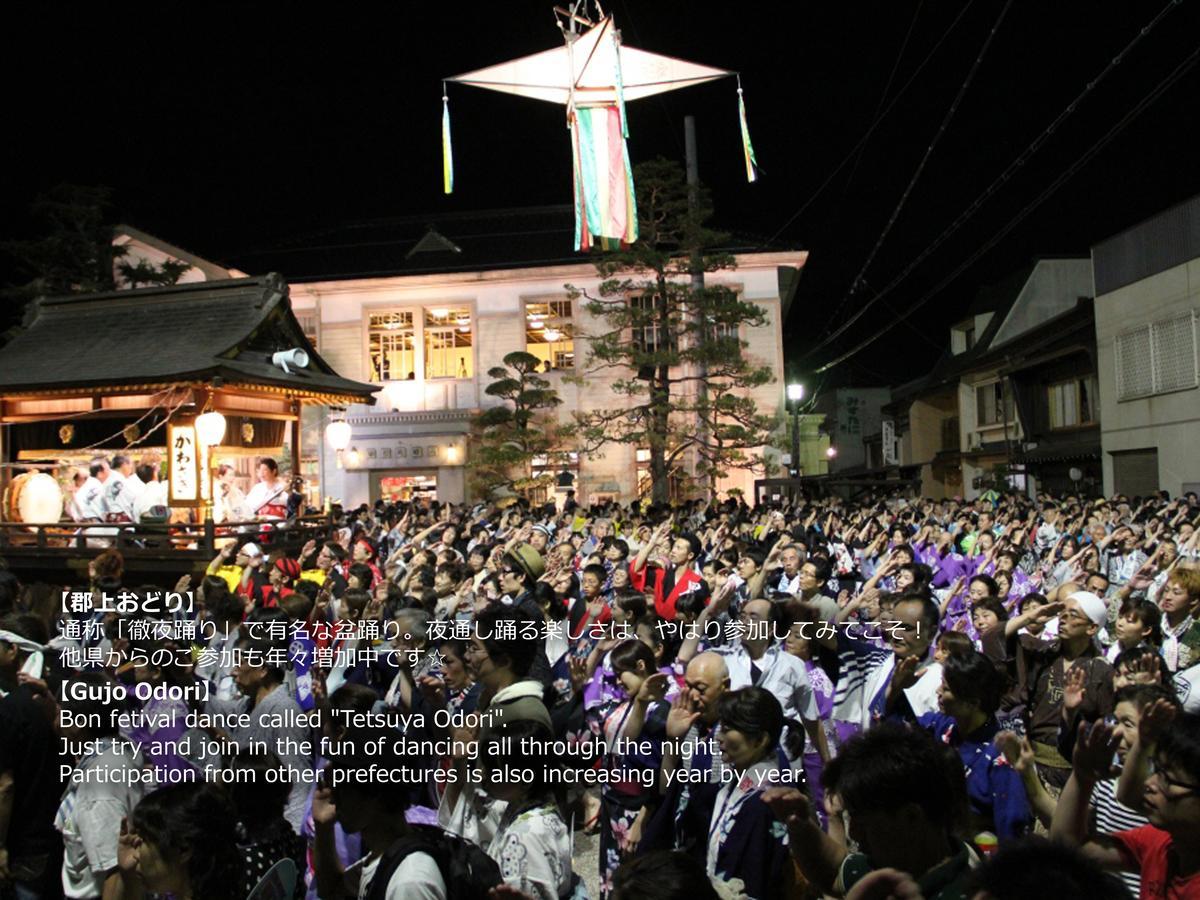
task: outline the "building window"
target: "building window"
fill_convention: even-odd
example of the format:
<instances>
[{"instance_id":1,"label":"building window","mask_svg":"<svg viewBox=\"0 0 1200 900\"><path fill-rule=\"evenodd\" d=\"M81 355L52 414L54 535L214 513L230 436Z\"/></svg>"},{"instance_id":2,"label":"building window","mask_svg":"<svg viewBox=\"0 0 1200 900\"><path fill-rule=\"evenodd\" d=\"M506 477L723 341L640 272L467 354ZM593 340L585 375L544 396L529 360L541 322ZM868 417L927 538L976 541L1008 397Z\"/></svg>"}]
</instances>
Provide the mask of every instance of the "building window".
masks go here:
<instances>
[{"instance_id":1,"label":"building window","mask_svg":"<svg viewBox=\"0 0 1200 900\"><path fill-rule=\"evenodd\" d=\"M473 336L470 309L465 307L431 307L424 310L425 377L429 379L438 378L473 378L473 355L472 342Z\"/></svg>"},{"instance_id":2,"label":"building window","mask_svg":"<svg viewBox=\"0 0 1200 900\"><path fill-rule=\"evenodd\" d=\"M635 311L633 321L646 324L635 324L631 329L631 340L644 354L652 354L660 352L673 352L675 348L672 334L664 334L657 321L655 299L653 295L632 296L629 301L631 310Z\"/></svg>"},{"instance_id":3,"label":"building window","mask_svg":"<svg viewBox=\"0 0 1200 900\"><path fill-rule=\"evenodd\" d=\"M1090 375L1083 378L1069 380L1048 385L1049 424L1052 429L1077 427L1092 424L1097 421L1097 400L1098 396L1095 376Z\"/></svg>"},{"instance_id":4,"label":"building window","mask_svg":"<svg viewBox=\"0 0 1200 900\"><path fill-rule=\"evenodd\" d=\"M368 337L371 380L376 383L413 379L415 375L415 349L414 316L411 310L370 314Z\"/></svg>"},{"instance_id":5,"label":"building window","mask_svg":"<svg viewBox=\"0 0 1200 900\"><path fill-rule=\"evenodd\" d=\"M1128 400L1196 387L1198 382L1196 353L1195 312L1145 325L1114 338L1118 400Z\"/></svg>"},{"instance_id":6,"label":"building window","mask_svg":"<svg viewBox=\"0 0 1200 900\"><path fill-rule=\"evenodd\" d=\"M999 425L1005 422L1011 422L1013 418L1012 398L1005 389L1003 381L998 381L976 387L976 425L980 427Z\"/></svg>"},{"instance_id":7,"label":"building window","mask_svg":"<svg viewBox=\"0 0 1200 900\"><path fill-rule=\"evenodd\" d=\"M314 349L318 349L319 329L319 316L315 309L301 311L294 311L295 316L302 329L304 335Z\"/></svg>"},{"instance_id":8,"label":"building window","mask_svg":"<svg viewBox=\"0 0 1200 900\"><path fill-rule=\"evenodd\" d=\"M573 369L575 364L574 329L570 299L526 303L526 351L540 359L543 371Z\"/></svg>"}]
</instances>

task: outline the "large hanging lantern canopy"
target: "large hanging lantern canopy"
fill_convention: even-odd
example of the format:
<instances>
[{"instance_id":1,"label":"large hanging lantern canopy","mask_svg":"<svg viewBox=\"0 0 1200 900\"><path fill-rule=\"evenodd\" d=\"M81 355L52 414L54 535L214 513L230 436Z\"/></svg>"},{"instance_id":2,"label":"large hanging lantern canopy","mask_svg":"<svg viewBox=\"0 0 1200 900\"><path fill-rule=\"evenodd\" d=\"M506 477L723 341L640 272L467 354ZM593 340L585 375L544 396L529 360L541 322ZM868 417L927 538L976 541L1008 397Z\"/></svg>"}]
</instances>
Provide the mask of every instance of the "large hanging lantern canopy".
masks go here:
<instances>
[{"instance_id":1,"label":"large hanging lantern canopy","mask_svg":"<svg viewBox=\"0 0 1200 900\"><path fill-rule=\"evenodd\" d=\"M611 17L601 14L598 22L579 15L581 4L576 2L570 11L558 9L564 46L443 79L443 122L444 190L449 194L453 189L447 81L564 105L572 142L575 212L575 250L632 243L638 239L636 200L627 146L628 130L625 101L632 101L730 76L737 73L625 46ZM756 163L750 142L740 81L738 85L738 108L748 180L756 179Z\"/></svg>"},{"instance_id":2,"label":"large hanging lantern canopy","mask_svg":"<svg viewBox=\"0 0 1200 900\"><path fill-rule=\"evenodd\" d=\"M226 429L226 418L219 412L210 410L197 417L195 423L197 438L203 446L219 446L224 437Z\"/></svg>"},{"instance_id":3,"label":"large hanging lantern canopy","mask_svg":"<svg viewBox=\"0 0 1200 900\"><path fill-rule=\"evenodd\" d=\"M325 432L328 443L332 449L339 452L343 451L349 446L352 435L352 428L349 422L343 419L330 422L327 426Z\"/></svg>"}]
</instances>

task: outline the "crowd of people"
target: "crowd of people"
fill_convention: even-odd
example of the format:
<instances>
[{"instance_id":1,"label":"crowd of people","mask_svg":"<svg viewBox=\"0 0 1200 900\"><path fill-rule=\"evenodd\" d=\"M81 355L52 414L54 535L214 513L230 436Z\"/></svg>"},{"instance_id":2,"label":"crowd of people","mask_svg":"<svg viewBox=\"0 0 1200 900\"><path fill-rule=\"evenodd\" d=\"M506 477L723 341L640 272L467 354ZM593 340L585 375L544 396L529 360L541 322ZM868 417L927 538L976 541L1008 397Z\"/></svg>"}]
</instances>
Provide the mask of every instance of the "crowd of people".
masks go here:
<instances>
[{"instance_id":1,"label":"crowd of people","mask_svg":"<svg viewBox=\"0 0 1200 900\"><path fill-rule=\"evenodd\" d=\"M268 896L272 884L309 898L587 897L589 881L603 898L847 898L1200 897L1200 503L1195 495L1100 498L1005 495L976 500L789 498L751 508L736 497L671 505L486 504L388 503L335 512L331 539L290 555L278 549L286 524L260 534L230 528L203 578L181 577L173 604L129 576L113 548L89 561L89 585L26 584L0 569L0 896L119 900L157 895L198 900ZM582 871L574 845L583 832L599 842L595 871Z\"/></svg>"}]
</instances>

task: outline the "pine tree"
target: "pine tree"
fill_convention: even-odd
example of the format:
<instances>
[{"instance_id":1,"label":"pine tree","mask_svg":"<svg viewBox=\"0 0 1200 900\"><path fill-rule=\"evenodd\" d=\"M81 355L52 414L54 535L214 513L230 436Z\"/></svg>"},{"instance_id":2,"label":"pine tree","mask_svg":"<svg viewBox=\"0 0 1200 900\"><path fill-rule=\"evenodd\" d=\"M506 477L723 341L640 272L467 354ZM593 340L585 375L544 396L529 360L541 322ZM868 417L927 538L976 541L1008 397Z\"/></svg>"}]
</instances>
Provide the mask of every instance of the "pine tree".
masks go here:
<instances>
[{"instance_id":1,"label":"pine tree","mask_svg":"<svg viewBox=\"0 0 1200 900\"><path fill-rule=\"evenodd\" d=\"M766 311L725 286L708 284L699 292L690 285L694 266L707 273L735 268L733 255L712 250L728 242L728 236L704 227L713 210L703 189L692 212L684 173L678 164L661 159L635 167L640 239L628 248L600 255L595 264L602 280L595 295L568 285L568 289L602 325L595 333L584 335L588 349L578 381L604 369L624 371L612 387L622 399L611 408L577 415L581 450L593 450L614 443L648 449L653 503L670 502L670 479L689 459L700 489L711 493L718 478L735 468L761 468L761 452L777 425L776 413L763 415L746 392L774 381L771 368L747 358L739 327L761 327L768 321Z\"/></svg>"},{"instance_id":2,"label":"pine tree","mask_svg":"<svg viewBox=\"0 0 1200 900\"><path fill-rule=\"evenodd\" d=\"M502 399L502 404L484 409L472 419L472 450L468 464L473 489L485 497L503 488L535 501L554 482L553 474L534 475L533 461L540 457L546 459L551 468L567 454L573 428L559 423L555 411L562 401L548 380L537 374L541 361L536 355L516 350L503 358L504 366L492 367L487 374L494 380L485 389L485 394Z\"/></svg>"}]
</instances>

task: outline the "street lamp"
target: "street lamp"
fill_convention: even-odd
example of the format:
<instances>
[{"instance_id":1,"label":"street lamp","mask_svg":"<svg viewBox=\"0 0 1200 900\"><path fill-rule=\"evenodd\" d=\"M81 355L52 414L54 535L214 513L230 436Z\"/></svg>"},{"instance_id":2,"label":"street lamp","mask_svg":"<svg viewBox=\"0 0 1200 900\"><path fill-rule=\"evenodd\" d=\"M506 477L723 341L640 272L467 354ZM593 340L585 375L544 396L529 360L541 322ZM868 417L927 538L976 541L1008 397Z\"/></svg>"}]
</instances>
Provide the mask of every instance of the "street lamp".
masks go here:
<instances>
[{"instance_id":1,"label":"street lamp","mask_svg":"<svg viewBox=\"0 0 1200 900\"><path fill-rule=\"evenodd\" d=\"M799 477L801 471L800 460L800 405L804 395L804 386L800 383L789 383L786 388L786 395L793 408L792 439L792 477Z\"/></svg>"}]
</instances>

